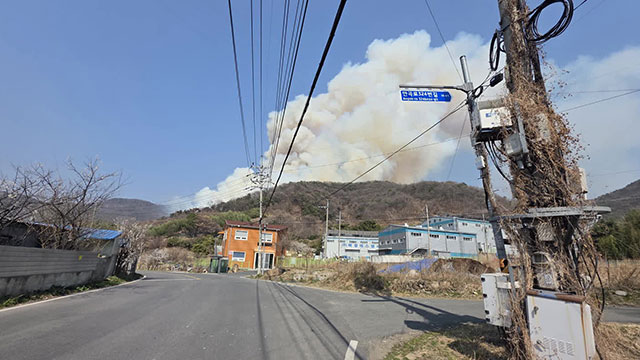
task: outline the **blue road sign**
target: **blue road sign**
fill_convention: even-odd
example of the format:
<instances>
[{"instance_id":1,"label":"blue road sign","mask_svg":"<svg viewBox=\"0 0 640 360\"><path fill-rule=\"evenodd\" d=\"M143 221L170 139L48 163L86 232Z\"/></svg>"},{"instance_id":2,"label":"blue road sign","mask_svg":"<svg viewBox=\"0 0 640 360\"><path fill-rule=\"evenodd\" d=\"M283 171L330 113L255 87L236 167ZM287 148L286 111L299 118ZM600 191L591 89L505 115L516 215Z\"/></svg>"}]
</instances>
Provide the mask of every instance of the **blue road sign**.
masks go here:
<instances>
[{"instance_id":1,"label":"blue road sign","mask_svg":"<svg viewBox=\"0 0 640 360\"><path fill-rule=\"evenodd\" d=\"M447 91L416 90L401 90L402 101L416 101L439 102L451 102L451 94Z\"/></svg>"}]
</instances>

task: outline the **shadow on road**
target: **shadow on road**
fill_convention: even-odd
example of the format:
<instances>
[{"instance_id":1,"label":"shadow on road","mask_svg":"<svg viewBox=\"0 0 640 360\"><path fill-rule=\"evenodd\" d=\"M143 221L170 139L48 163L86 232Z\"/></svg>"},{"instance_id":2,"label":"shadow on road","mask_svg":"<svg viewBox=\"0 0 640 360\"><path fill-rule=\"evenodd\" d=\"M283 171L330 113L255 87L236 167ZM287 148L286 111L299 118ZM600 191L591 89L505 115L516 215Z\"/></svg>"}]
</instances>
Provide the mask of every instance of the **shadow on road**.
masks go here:
<instances>
[{"instance_id":1,"label":"shadow on road","mask_svg":"<svg viewBox=\"0 0 640 360\"><path fill-rule=\"evenodd\" d=\"M309 302L294 290L289 287L276 283L272 283L273 286L269 286L270 290L272 287L284 301L289 309L286 311L295 310L297 317L303 321L305 326L310 330L328 353L330 353L332 358L343 359L350 342L326 315L314 305ZM363 359L362 354L356 350L355 359ZM278 305L282 318L286 318L286 314L283 311L280 305ZM322 355L317 353L314 358ZM289 331L294 331L290 326ZM299 348L299 343L295 345ZM301 354L306 353L301 350ZM276 298L276 304L279 303Z\"/></svg>"},{"instance_id":2,"label":"shadow on road","mask_svg":"<svg viewBox=\"0 0 640 360\"><path fill-rule=\"evenodd\" d=\"M405 308L405 312L409 314L416 314L422 317L422 321L410 320L405 320L405 325L409 328L415 330L422 330L422 331L438 329L449 325L470 322L481 322L484 320L475 316L465 315L461 315L450 312L437 307L425 304L411 299L373 294L370 295L379 299L366 299L361 302L391 302Z\"/></svg>"}]
</instances>

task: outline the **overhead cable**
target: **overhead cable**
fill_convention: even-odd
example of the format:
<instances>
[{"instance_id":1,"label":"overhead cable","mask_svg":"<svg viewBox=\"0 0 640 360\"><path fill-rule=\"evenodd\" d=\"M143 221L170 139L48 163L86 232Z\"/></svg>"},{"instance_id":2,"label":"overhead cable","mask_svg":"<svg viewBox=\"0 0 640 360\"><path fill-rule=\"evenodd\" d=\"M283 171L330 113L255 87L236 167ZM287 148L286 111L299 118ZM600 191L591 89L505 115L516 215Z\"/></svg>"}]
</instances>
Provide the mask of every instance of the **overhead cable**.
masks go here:
<instances>
[{"instance_id":1,"label":"overhead cable","mask_svg":"<svg viewBox=\"0 0 640 360\"><path fill-rule=\"evenodd\" d=\"M266 204L265 209L265 213L271 203L272 199L282 175L285 166L292 150L294 143L307 111L320 75L329 51L339 23L342 16L343 11L346 4L346 0L341 0L335 16L333 24L317 69L308 95L303 109L284 160L278 176L275 182L274 187Z\"/></svg>"},{"instance_id":2,"label":"overhead cable","mask_svg":"<svg viewBox=\"0 0 640 360\"><path fill-rule=\"evenodd\" d=\"M248 167L251 165L250 154L246 131L246 126L244 116L243 104L241 90L240 79L238 65L236 45L233 17L232 11L231 0L228 0L228 4L230 24L232 40L235 69L235 73L237 85L237 91L240 110L240 115L245 149L245 153Z\"/></svg>"}]
</instances>

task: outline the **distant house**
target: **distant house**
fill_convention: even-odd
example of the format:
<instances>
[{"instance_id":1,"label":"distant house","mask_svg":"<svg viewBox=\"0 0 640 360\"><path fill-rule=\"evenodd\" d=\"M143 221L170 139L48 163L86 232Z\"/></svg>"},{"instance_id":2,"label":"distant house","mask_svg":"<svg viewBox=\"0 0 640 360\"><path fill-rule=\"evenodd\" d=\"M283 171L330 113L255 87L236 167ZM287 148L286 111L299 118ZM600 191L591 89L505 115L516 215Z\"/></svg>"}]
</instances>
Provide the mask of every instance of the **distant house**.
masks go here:
<instances>
[{"instance_id":1,"label":"distant house","mask_svg":"<svg viewBox=\"0 0 640 360\"><path fill-rule=\"evenodd\" d=\"M250 269L254 269L258 268L259 239L259 227L257 223L253 223L234 221L226 221L223 233L223 256L228 257L230 267L237 264L239 268ZM264 268L271 268L276 265L277 257L281 256L283 248L279 245L287 228L286 226L278 225L263 225L262 240L262 251L264 254Z\"/></svg>"}]
</instances>

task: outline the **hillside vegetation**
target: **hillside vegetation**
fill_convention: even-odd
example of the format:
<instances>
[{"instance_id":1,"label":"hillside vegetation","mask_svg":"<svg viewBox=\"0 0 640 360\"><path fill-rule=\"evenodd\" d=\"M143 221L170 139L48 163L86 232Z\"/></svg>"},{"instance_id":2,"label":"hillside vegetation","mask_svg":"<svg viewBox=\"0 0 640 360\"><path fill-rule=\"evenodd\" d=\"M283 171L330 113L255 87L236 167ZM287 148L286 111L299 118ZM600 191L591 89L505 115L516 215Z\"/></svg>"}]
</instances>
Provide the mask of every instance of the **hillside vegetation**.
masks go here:
<instances>
[{"instance_id":1,"label":"hillside vegetation","mask_svg":"<svg viewBox=\"0 0 640 360\"><path fill-rule=\"evenodd\" d=\"M330 199L329 228L338 228L338 212L342 212L342 229L378 231L392 223L405 223L418 224L426 219L425 206L429 205L430 215L444 215L448 214L481 218L486 212L482 190L461 183L447 182L422 182L406 185L380 181L353 184ZM183 248L200 255L214 252L217 233L223 229L225 220L256 221L259 215L259 196L255 193L207 208L175 212L169 217L154 221L150 234L153 238L152 248ZM342 186L342 183L298 182L285 184L279 187L266 213L265 223L276 224L288 226L286 241L298 241L306 244L317 251L321 248L321 238L324 233L326 211L319 206L325 205L327 196ZM508 207L508 201L500 198L501 205Z\"/></svg>"},{"instance_id":2,"label":"hillside vegetation","mask_svg":"<svg viewBox=\"0 0 640 360\"><path fill-rule=\"evenodd\" d=\"M640 210L640 180L637 180L620 189L611 192L603 195L595 199L595 201L598 205L611 207L612 212L604 217L618 219L624 217L631 210L636 209Z\"/></svg>"},{"instance_id":3,"label":"hillside vegetation","mask_svg":"<svg viewBox=\"0 0 640 360\"><path fill-rule=\"evenodd\" d=\"M337 228L339 214L341 210L343 227L375 230L393 223L421 223L426 217L425 206L429 206L430 215L453 215L480 218L486 213L483 190L462 183L426 181L405 185L382 181L372 181L353 184L331 197L329 205L329 219L331 228ZM298 182L280 185L266 213L266 222L289 225L289 234L295 238L311 238L319 236L324 233L325 209L321 207L326 204L327 196L345 184L339 183L311 182ZM241 198L218 204L202 211L207 212L246 211L259 207L258 194L251 194ZM509 201L500 197L500 204L509 208ZM360 225L364 220L370 223Z\"/></svg>"}]
</instances>

